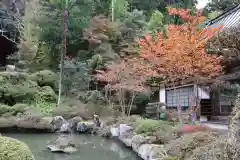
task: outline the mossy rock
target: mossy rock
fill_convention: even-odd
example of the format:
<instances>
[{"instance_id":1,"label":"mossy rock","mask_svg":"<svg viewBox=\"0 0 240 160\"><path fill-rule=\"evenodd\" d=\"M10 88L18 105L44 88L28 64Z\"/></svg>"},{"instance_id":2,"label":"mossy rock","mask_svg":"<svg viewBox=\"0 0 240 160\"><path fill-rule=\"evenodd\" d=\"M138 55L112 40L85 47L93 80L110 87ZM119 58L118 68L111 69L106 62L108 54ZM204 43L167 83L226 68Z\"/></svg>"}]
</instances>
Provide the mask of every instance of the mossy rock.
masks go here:
<instances>
[{"instance_id":1,"label":"mossy rock","mask_svg":"<svg viewBox=\"0 0 240 160\"><path fill-rule=\"evenodd\" d=\"M0 137L0 159L3 160L34 160L34 159L33 155L28 146L24 143L18 140L12 138L1 136Z\"/></svg>"},{"instance_id":2,"label":"mossy rock","mask_svg":"<svg viewBox=\"0 0 240 160\"><path fill-rule=\"evenodd\" d=\"M32 80L37 82L39 86L49 86L55 90L56 88L57 74L49 70L44 70L31 74L29 78Z\"/></svg>"}]
</instances>

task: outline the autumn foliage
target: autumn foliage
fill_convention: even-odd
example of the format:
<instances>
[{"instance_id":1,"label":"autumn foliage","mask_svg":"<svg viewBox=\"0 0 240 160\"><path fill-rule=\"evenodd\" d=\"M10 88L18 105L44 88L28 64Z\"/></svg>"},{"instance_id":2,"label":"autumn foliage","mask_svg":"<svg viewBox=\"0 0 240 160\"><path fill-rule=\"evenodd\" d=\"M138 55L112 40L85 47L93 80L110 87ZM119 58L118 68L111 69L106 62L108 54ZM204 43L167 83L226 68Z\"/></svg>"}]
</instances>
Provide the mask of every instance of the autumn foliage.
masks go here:
<instances>
[{"instance_id":1,"label":"autumn foliage","mask_svg":"<svg viewBox=\"0 0 240 160\"><path fill-rule=\"evenodd\" d=\"M106 72L98 71L97 70L98 74L95 77L100 81L108 83L107 87L111 87L111 89L115 90L122 89L126 89L130 91L134 91L139 92L145 91L144 83L149 77L153 76L152 73L153 72L151 66L147 67L148 65L142 60L138 58L129 58L131 59L126 59L119 62L113 62L107 65L108 69Z\"/></svg>"},{"instance_id":2,"label":"autumn foliage","mask_svg":"<svg viewBox=\"0 0 240 160\"><path fill-rule=\"evenodd\" d=\"M152 69L158 73L166 79L171 79L175 80L184 79L190 77L213 77L218 75L221 71L220 58L215 55L211 54L207 54L205 51L205 44L216 32L220 30L222 26L215 28L210 28L210 27L199 29L198 27L200 23L204 20L204 17L200 16L200 13L195 13L193 16L188 9L181 9L169 8L168 11L170 15L179 15L185 23L181 25L168 25L167 33L167 37L161 32L157 34L154 38L147 34L144 39L140 39L138 43L140 47L140 56L148 61L152 65Z\"/></svg>"},{"instance_id":3,"label":"autumn foliage","mask_svg":"<svg viewBox=\"0 0 240 160\"><path fill-rule=\"evenodd\" d=\"M199 25L204 19L200 13L190 14L190 10L186 9L181 9L169 8L168 11L170 15L178 15L185 23L181 25L168 25L167 33L167 37L161 32L153 37L148 34L142 39L138 39L139 49L139 57L125 59L118 63L114 63L107 66L110 70L104 73L98 74L98 78L108 82L112 86L119 88L126 87L138 90L139 87L143 86L143 81L150 77L159 76L166 80L182 80L189 77L207 77L211 78L218 75L221 71L220 59L217 55L209 54L205 53L205 44L216 32L220 30L222 26L215 28L210 28L210 27L199 29Z\"/></svg>"}]
</instances>

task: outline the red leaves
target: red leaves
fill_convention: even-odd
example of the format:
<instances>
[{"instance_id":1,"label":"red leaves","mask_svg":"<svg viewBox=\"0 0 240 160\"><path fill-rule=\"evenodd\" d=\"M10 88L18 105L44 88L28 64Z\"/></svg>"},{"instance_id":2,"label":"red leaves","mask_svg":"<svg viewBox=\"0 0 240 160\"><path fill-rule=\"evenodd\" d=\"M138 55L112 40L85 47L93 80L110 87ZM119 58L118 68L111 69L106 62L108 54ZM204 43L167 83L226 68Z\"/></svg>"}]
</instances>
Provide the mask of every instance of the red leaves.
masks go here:
<instances>
[{"instance_id":1,"label":"red leaves","mask_svg":"<svg viewBox=\"0 0 240 160\"><path fill-rule=\"evenodd\" d=\"M190 21L194 19L196 17L191 15L190 14L190 10L188 9L180 9L172 8L168 8L168 11L169 15L179 15L182 20L186 21Z\"/></svg>"},{"instance_id":2,"label":"red leaves","mask_svg":"<svg viewBox=\"0 0 240 160\"><path fill-rule=\"evenodd\" d=\"M214 28L205 28L198 31L198 25L204 18L198 13L191 15L189 9L180 9L168 8L169 14L177 14L186 22L182 25L176 25L172 24L168 26L168 38L166 38L162 32L158 33L154 38L148 34L143 38L138 40L140 57L134 58L127 57L120 62L113 63L108 65L109 70L103 73L99 73L97 77L105 80L111 85L107 85L114 89L121 89L123 88L135 91L140 91L144 90L144 83L149 77L159 76L167 80L182 80L189 77L213 77L219 74L221 70L220 58L215 55L205 53L205 42L214 35L222 27Z\"/></svg>"},{"instance_id":3,"label":"red leaves","mask_svg":"<svg viewBox=\"0 0 240 160\"><path fill-rule=\"evenodd\" d=\"M144 60L136 58L133 58L129 59L123 60L120 62L115 62L111 64L108 65L109 70L106 72L98 72L97 76L96 77L98 80L107 82L110 85L106 86L109 88L109 87L114 90L125 89L133 91L140 92L145 91L144 83L146 79L148 76L150 77L154 75L154 74L151 69L147 67L147 64L145 64Z\"/></svg>"},{"instance_id":4,"label":"red leaves","mask_svg":"<svg viewBox=\"0 0 240 160\"><path fill-rule=\"evenodd\" d=\"M215 34L223 26L216 28L205 28L198 31L197 28L198 24L204 19L197 13L194 15L190 15L188 9L180 9L168 8L169 14L176 14L178 15L187 22L182 25L176 25L172 24L168 26L168 38L165 38L161 32L153 39L150 35L146 35L144 39L140 39L138 42L140 50L140 56L145 59L148 60L151 65L153 70L159 74L162 75L162 74L169 78L174 79L183 79L189 77L201 76L206 77L212 77L218 75L221 70L220 58L215 55L212 55L205 53L205 42Z\"/></svg>"}]
</instances>

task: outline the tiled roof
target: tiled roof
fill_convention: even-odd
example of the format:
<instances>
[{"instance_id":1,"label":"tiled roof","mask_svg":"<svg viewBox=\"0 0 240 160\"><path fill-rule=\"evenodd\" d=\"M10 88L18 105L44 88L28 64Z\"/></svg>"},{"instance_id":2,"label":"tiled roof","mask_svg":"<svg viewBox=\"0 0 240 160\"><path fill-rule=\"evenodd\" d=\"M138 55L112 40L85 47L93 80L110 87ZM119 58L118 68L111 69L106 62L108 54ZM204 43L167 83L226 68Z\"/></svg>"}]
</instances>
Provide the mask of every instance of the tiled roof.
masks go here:
<instances>
[{"instance_id":1,"label":"tiled roof","mask_svg":"<svg viewBox=\"0 0 240 160\"><path fill-rule=\"evenodd\" d=\"M240 24L240 5L238 5L234 7L223 13L217 17L211 20L206 23L207 26L216 27L222 25L223 25L223 29L224 29L236 26Z\"/></svg>"}]
</instances>

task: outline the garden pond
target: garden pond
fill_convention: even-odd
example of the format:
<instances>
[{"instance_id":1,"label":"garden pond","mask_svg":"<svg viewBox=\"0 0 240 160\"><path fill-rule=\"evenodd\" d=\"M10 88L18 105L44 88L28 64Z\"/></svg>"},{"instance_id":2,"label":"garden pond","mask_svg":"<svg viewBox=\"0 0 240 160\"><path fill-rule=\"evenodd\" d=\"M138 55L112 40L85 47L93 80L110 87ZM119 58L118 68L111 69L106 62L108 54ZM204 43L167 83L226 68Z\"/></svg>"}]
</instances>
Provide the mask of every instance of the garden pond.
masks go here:
<instances>
[{"instance_id":1,"label":"garden pond","mask_svg":"<svg viewBox=\"0 0 240 160\"><path fill-rule=\"evenodd\" d=\"M124 145L117 142L113 140L105 139L101 137L96 136L82 135L73 135L73 136L75 143L79 145L78 151L70 155L65 154L53 153L51 152L46 148L48 143L56 138L58 136L55 134L28 134L24 133L24 134L15 133L13 134L2 134L5 136L11 137L22 141L26 143L34 154L36 160L124 160L140 160L140 158L130 149L125 147Z\"/></svg>"}]
</instances>

